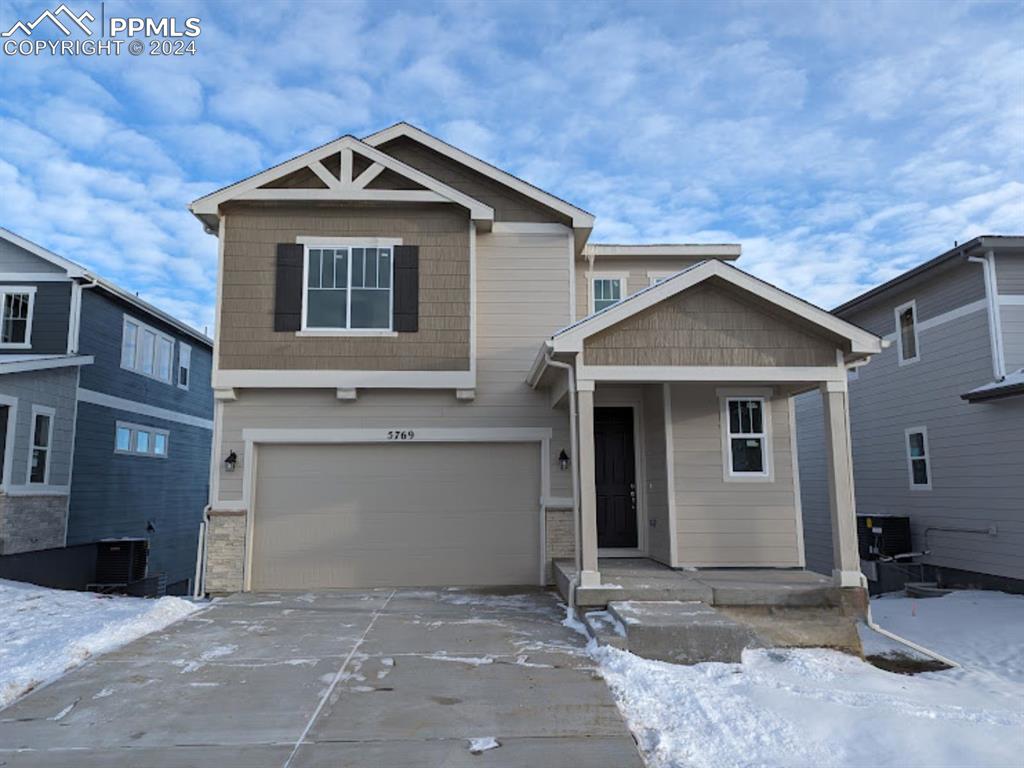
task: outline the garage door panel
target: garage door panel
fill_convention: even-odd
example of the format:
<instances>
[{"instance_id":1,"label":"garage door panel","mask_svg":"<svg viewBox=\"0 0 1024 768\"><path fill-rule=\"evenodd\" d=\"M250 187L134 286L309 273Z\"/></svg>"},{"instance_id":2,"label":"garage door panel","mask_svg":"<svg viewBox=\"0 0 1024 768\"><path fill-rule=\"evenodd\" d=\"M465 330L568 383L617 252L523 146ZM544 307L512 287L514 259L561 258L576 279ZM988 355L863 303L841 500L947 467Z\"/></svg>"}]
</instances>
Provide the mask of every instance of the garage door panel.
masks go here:
<instances>
[{"instance_id":1,"label":"garage door panel","mask_svg":"<svg viewBox=\"0 0 1024 768\"><path fill-rule=\"evenodd\" d=\"M539 567L539 446L535 444L450 444L300 445L260 446L254 521L252 589L301 589L376 586L535 584Z\"/></svg>"}]
</instances>

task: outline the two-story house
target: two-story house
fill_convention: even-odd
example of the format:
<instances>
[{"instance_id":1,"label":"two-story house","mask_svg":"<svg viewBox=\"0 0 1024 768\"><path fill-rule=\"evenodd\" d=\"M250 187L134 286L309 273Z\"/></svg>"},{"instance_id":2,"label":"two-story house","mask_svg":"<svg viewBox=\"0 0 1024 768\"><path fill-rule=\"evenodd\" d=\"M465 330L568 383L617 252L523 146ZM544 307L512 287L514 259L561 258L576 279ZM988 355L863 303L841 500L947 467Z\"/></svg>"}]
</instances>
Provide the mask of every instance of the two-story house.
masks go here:
<instances>
[{"instance_id":1,"label":"two-story house","mask_svg":"<svg viewBox=\"0 0 1024 768\"><path fill-rule=\"evenodd\" d=\"M5 229L0 229L0 426L4 457L0 512L0 555L51 549L112 538L148 538L150 574L164 574L171 592L186 593L195 572L198 532L208 494L213 401L210 384L212 342L206 336L135 296L75 264Z\"/></svg>"},{"instance_id":2,"label":"two-story house","mask_svg":"<svg viewBox=\"0 0 1024 768\"><path fill-rule=\"evenodd\" d=\"M847 423L846 369L881 350L878 337L733 267L741 248L733 245L590 245L594 216L404 122L360 140L348 135L193 202L190 209L220 242L214 365L214 461L205 567L207 592L396 585L547 584L552 558L576 558L579 589L599 588L604 557L651 558L672 567L803 568L804 562L792 395L820 390L832 426L824 450L831 475L838 586L859 589Z\"/></svg>"},{"instance_id":3,"label":"two-story house","mask_svg":"<svg viewBox=\"0 0 1024 768\"><path fill-rule=\"evenodd\" d=\"M906 579L995 587L1024 593L1024 236L981 236L964 243L835 308L834 314L891 341L889 347L866 364L851 370L849 384L857 511L860 516L909 516L913 551L928 553L904 562L925 565L924 574L916 567L902 568ZM803 397L797 400L807 566L828 574L833 566L825 473L819 458L823 437L820 401Z\"/></svg>"}]
</instances>

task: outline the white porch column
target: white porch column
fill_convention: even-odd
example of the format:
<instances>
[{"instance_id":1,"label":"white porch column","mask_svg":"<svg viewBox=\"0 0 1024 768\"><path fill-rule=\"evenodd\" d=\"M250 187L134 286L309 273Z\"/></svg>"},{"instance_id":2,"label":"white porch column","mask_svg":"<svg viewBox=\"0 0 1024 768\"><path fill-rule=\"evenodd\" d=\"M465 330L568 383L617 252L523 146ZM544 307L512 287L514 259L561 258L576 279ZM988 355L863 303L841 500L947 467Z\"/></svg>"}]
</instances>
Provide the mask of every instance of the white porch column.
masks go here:
<instances>
[{"instance_id":1,"label":"white porch column","mask_svg":"<svg viewBox=\"0 0 1024 768\"><path fill-rule=\"evenodd\" d=\"M861 574L857 538L854 488L847 388L846 381L836 382L826 382L821 385L828 457L827 471L832 529L834 570L833 576L837 587L863 587L863 578Z\"/></svg>"},{"instance_id":2,"label":"white porch column","mask_svg":"<svg viewBox=\"0 0 1024 768\"><path fill-rule=\"evenodd\" d=\"M579 381L577 385L578 415L579 432L578 441L579 450L578 467L580 482L580 539L582 568L579 576L579 586L598 586L600 582L597 535L594 421L594 381Z\"/></svg>"}]
</instances>

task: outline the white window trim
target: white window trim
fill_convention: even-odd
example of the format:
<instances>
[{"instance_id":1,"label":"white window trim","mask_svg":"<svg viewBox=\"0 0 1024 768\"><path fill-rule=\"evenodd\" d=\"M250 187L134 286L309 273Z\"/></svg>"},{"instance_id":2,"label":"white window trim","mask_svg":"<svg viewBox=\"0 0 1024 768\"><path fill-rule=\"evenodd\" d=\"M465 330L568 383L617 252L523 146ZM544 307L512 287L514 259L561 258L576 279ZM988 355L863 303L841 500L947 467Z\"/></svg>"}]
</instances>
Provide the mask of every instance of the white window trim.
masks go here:
<instances>
[{"instance_id":1,"label":"white window trim","mask_svg":"<svg viewBox=\"0 0 1024 768\"><path fill-rule=\"evenodd\" d=\"M404 244L402 238L348 237L328 237L298 236L295 243L304 245L303 256L301 322L297 337L312 336L344 337L375 336L398 336L393 327L394 318L395 262L394 247ZM389 292L388 327L371 329L330 328L309 328L307 322L309 248L343 247L350 249L356 247L379 248L391 248L391 286ZM351 278L352 262L350 253L346 261L348 265L347 304L349 315L351 311Z\"/></svg>"},{"instance_id":2,"label":"white window trim","mask_svg":"<svg viewBox=\"0 0 1024 768\"><path fill-rule=\"evenodd\" d=\"M911 491L924 491L932 489L933 467L931 460L927 428L923 426L906 428L905 432L904 443L907 465L909 487ZM914 481L912 460L925 460L928 482L925 484L915 484ZM923 434L923 441L924 455L920 457L911 457L910 436L917 433Z\"/></svg>"},{"instance_id":3,"label":"white window trim","mask_svg":"<svg viewBox=\"0 0 1024 768\"><path fill-rule=\"evenodd\" d=\"M28 460L26 466L25 484L33 486L49 485L52 465L53 451L53 434L56 410L48 406L33 404L31 409L30 430L28 442ZM31 477L33 452L38 447L35 443L35 431L36 419L38 415L44 415L49 417L49 423L46 449L46 463L44 471L44 478L42 483L32 481ZM9 435L8 440L13 439L13 435Z\"/></svg>"},{"instance_id":4,"label":"white window trim","mask_svg":"<svg viewBox=\"0 0 1024 768\"><path fill-rule=\"evenodd\" d=\"M163 332L128 314L123 314L121 343L119 349L121 368L136 374L165 384L174 385L177 371L175 366L174 351L175 340L173 336ZM171 347L169 379L163 379L158 374L156 352L158 344L154 343L154 368L153 373L147 373L138 368L125 366L123 353L125 336L128 323L131 323L138 327L140 333L136 335L135 360L137 364L141 347L140 334L143 329L154 333L158 339L162 338L170 343Z\"/></svg>"},{"instance_id":5,"label":"white window trim","mask_svg":"<svg viewBox=\"0 0 1024 768\"><path fill-rule=\"evenodd\" d=\"M37 286L15 285L2 285L0 289L0 324L3 319L3 308L8 294L28 294L29 300L25 341L16 343L12 342L4 343L0 341L0 349L30 349L34 315L34 305L37 290Z\"/></svg>"},{"instance_id":6,"label":"white window trim","mask_svg":"<svg viewBox=\"0 0 1024 768\"><path fill-rule=\"evenodd\" d=\"M183 342L179 342L178 347L178 358L177 365L175 369L175 377L177 387L184 390L189 390L191 382L191 356L192 346ZM182 367L188 371L186 383L183 385L181 382L181 373ZM187 350L188 362L187 366L182 364L182 354Z\"/></svg>"},{"instance_id":7,"label":"white window trim","mask_svg":"<svg viewBox=\"0 0 1024 768\"><path fill-rule=\"evenodd\" d=\"M723 478L725 482L774 482L773 432L772 428L771 409L772 400L771 395L762 391L751 391L747 393L738 391L727 390L719 392L723 467ZM728 407L731 401L757 400L761 403L762 410L763 430L759 435L763 442L763 471L758 473L748 472L735 472L732 467L731 440L733 436L730 431Z\"/></svg>"},{"instance_id":8,"label":"white window trim","mask_svg":"<svg viewBox=\"0 0 1024 768\"><path fill-rule=\"evenodd\" d=\"M596 280L618 280L620 283L620 296L619 303L628 297L628 272L591 272L588 277L588 314L591 315L595 313L595 292L594 285Z\"/></svg>"},{"instance_id":9,"label":"white window trim","mask_svg":"<svg viewBox=\"0 0 1024 768\"><path fill-rule=\"evenodd\" d=\"M916 300L911 300L900 305L894 308L895 331L897 352L897 359L900 366L911 364L920 360L921 348L919 333L920 320L916 306ZM904 356L903 345L903 337L900 324L900 314L908 308L912 309L913 321L913 330L915 345L915 356L908 358Z\"/></svg>"},{"instance_id":10,"label":"white window trim","mask_svg":"<svg viewBox=\"0 0 1024 768\"><path fill-rule=\"evenodd\" d=\"M142 424L120 421L116 421L115 425L114 446L114 453L118 455L141 457L146 458L167 459L169 454L170 436L169 430ZM144 431L150 434L149 450L145 452L135 450L137 431ZM117 431L122 428L130 430L129 450L122 450L117 448ZM166 451L163 455L154 452L156 434L164 435Z\"/></svg>"},{"instance_id":11,"label":"white window trim","mask_svg":"<svg viewBox=\"0 0 1024 768\"><path fill-rule=\"evenodd\" d=\"M678 270L670 270L654 271L650 270L646 273L650 286L656 285L658 281L662 281L682 270L682 267Z\"/></svg>"}]
</instances>

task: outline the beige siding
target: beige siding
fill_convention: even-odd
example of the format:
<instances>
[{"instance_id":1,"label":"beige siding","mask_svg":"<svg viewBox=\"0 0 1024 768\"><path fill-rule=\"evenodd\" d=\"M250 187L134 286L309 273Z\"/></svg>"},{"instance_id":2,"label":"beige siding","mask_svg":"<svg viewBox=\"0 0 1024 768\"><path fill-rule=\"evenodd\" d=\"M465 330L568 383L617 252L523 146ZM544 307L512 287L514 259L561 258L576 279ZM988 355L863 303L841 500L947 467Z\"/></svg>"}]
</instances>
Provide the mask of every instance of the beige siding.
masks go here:
<instances>
[{"instance_id":1,"label":"beige siding","mask_svg":"<svg viewBox=\"0 0 1024 768\"><path fill-rule=\"evenodd\" d=\"M553 429L551 448L551 495L558 497L571 496L570 473L559 470L556 457L563 448L570 451L566 410L551 409L549 394L530 389L524 381L543 338L568 323L568 232L560 234L480 234L477 239L477 388L475 401L458 402L451 391L360 390L356 402L338 402L334 390L239 390L239 400L223 403L221 456L234 449L240 460L238 470L227 474L218 461L221 500L240 500L244 478L242 429L260 427L274 428L419 427L474 428L495 427L548 427Z\"/></svg>"},{"instance_id":2,"label":"beige siding","mask_svg":"<svg viewBox=\"0 0 1024 768\"><path fill-rule=\"evenodd\" d=\"M627 278L627 288L626 295L631 295L650 285L650 272L661 274L679 271L696 263L702 259L678 257L666 257L662 258L598 257L594 266L593 274L625 274ZM589 314L591 282L588 278L590 268L588 262L580 256L575 263L576 301L576 320Z\"/></svg>"},{"instance_id":3,"label":"beige siding","mask_svg":"<svg viewBox=\"0 0 1024 768\"><path fill-rule=\"evenodd\" d=\"M723 443L719 401L714 384L679 383L671 385L675 496L679 564L686 566L728 566L799 567L801 555L797 526L788 399L780 396L771 400L773 480L725 482L723 467Z\"/></svg>"},{"instance_id":4,"label":"beige siding","mask_svg":"<svg viewBox=\"0 0 1024 768\"><path fill-rule=\"evenodd\" d=\"M805 331L790 320L763 309L719 286L704 282L631 317L585 340L584 360L589 365L790 366L823 366L835 364L835 342Z\"/></svg>"},{"instance_id":5,"label":"beige siding","mask_svg":"<svg viewBox=\"0 0 1024 768\"><path fill-rule=\"evenodd\" d=\"M274 445L261 448L253 530L252 587L255 591L394 586L535 584L539 577L539 446L535 444L425 444L391 443L372 445Z\"/></svg>"},{"instance_id":6,"label":"beige siding","mask_svg":"<svg viewBox=\"0 0 1024 768\"><path fill-rule=\"evenodd\" d=\"M525 222L555 222L567 224L571 223L566 217L544 206L530 198L514 191L502 184L420 144L411 138L400 137L381 145L380 150L446 184L493 208L496 221Z\"/></svg>"},{"instance_id":7,"label":"beige siding","mask_svg":"<svg viewBox=\"0 0 1024 768\"><path fill-rule=\"evenodd\" d=\"M467 370L469 366L469 218L463 209L448 204L399 207L284 207L234 206L227 213L219 340L220 369L317 370ZM297 337L295 333L273 331L276 254L277 243L294 243L298 236L401 237L406 245L420 245L420 331L388 337Z\"/></svg>"},{"instance_id":8,"label":"beige siding","mask_svg":"<svg viewBox=\"0 0 1024 768\"><path fill-rule=\"evenodd\" d=\"M648 522L648 549L651 557L664 563L671 564L671 546L667 486L666 441L663 394L663 384L648 384L643 387L645 486L645 498Z\"/></svg>"}]
</instances>

